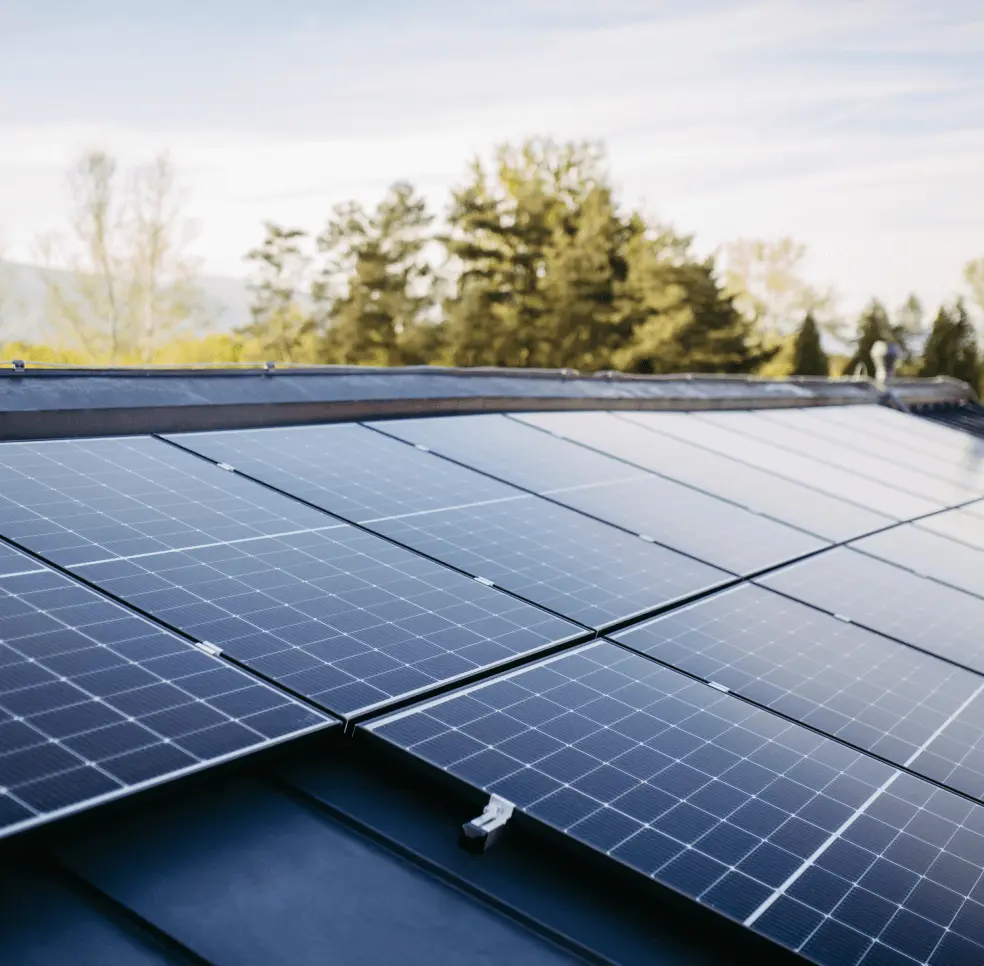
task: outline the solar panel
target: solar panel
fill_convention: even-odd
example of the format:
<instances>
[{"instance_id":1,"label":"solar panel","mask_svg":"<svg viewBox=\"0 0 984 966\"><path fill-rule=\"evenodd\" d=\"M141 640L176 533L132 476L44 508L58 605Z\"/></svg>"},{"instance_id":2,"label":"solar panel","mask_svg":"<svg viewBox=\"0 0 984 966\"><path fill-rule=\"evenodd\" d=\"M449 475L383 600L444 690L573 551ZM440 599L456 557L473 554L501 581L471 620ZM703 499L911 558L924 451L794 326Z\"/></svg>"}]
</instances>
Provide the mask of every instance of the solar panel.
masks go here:
<instances>
[{"instance_id":1,"label":"solar panel","mask_svg":"<svg viewBox=\"0 0 984 966\"><path fill-rule=\"evenodd\" d=\"M984 600L934 581L928 581L902 568L848 548L837 548L756 579L761 584L851 621L976 671L984 674L984 652L981 648L979 628L984 625Z\"/></svg>"},{"instance_id":2,"label":"solar panel","mask_svg":"<svg viewBox=\"0 0 984 966\"><path fill-rule=\"evenodd\" d=\"M938 432L932 423L927 433L923 419L882 406L865 405L842 407L838 406L824 407L821 412L824 418L829 422L876 435L896 445L953 463L957 468L968 471L973 475L979 475L984 449L972 436L952 432L944 428L942 432Z\"/></svg>"},{"instance_id":3,"label":"solar panel","mask_svg":"<svg viewBox=\"0 0 984 966\"><path fill-rule=\"evenodd\" d=\"M0 544L0 837L98 802L332 724L330 720L29 557Z\"/></svg>"},{"instance_id":4,"label":"solar panel","mask_svg":"<svg viewBox=\"0 0 984 966\"><path fill-rule=\"evenodd\" d=\"M824 966L918 963L978 963L984 955L984 908L979 884L984 866L984 809L933 785L603 641L368 725L370 732L462 781L506 797L527 814L620 863L698 901Z\"/></svg>"},{"instance_id":5,"label":"solar panel","mask_svg":"<svg viewBox=\"0 0 984 966\"><path fill-rule=\"evenodd\" d=\"M597 630L731 581L731 575L531 495L507 501L384 520L373 524L373 528L389 537Z\"/></svg>"},{"instance_id":6,"label":"solar panel","mask_svg":"<svg viewBox=\"0 0 984 966\"><path fill-rule=\"evenodd\" d=\"M644 468L816 535L837 539L857 516L857 509L816 490L773 476L754 467L688 444L670 436L655 433L609 413L544 413L516 417L601 451L632 462Z\"/></svg>"},{"instance_id":7,"label":"solar panel","mask_svg":"<svg viewBox=\"0 0 984 966\"><path fill-rule=\"evenodd\" d=\"M847 426L843 420L832 420L823 408L765 413L764 417L808 434L816 434L833 442L839 442L860 451L914 471L925 477L941 480L953 488L954 503L969 498L963 494L980 495L984 480L979 473L968 474L968 464L941 454L928 458L917 443L889 438L879 430L877 423L854 427Z\"/></svg>"},{"instance_id":8,"label":"solar panel","mask_svg":"<svg viewBox=\"0 0 984 966\"><path fill-rule=\"evenodd\" d=\"M680 569L669 598L677 597L682 586L692 587L693 564L654 550L641 548L623 535L483 475L366 428L351 426L329 426L287 430L198 434L171 437L178 443L321 507L477 575L483 576L570 616L578 616L522 590L538 586L559 599L591 593L580 578L572 583L565 575L581 573L595 584L620 580L616 558L634 560L643 584L654 565L661 571ZM545 491L553 500L737 574L751 573L819 549L824 544L813 537L671 481L647 473L634 480ZM667 581L657 573L654 589ZM587 598L578 602L579 607L594 606ZM704 574L714 584L722 575ZM614 615L601 615L603 624Z\"/></svg>"},{"instance_id":9,"label":"solar panel","mask_svg":"<svg viewBox=\"0 0 984 966\"><path fill-rule=\"evenodd\" d=\"M634 532L647 535L661 543L739 575L750 574L821 549L826 543L811 535L686 486L651 475L645 478L595 486L546 491L551 499Z\"/></svg>"},{"instance_id":10,"label":"solar panel","mask_svg":"<svg viewBox=\"0 0 984 966\"><path fill-rule=\"evenodd\" d=\"M906 568L913 572L984 597L984 552L912 524L905 524L883 532L861 539L851 544L855 549Z\"/></svg>"},{"instance_id":11,"label":"solar panel","mask_svg":"<svg viewBox=\"0 0 984 966\"><path fill-rule=\"evenodd\" d=\"M5 444L0 472L0 531L81 574L87 580L200 641L208 642L248 667L339 714L351 715L583 635L584 631L552 615L154 439L106 439L80 443Z\"/></svg>"},{"instance_id":12,"label":"solar panel","mask_svg":"<svg viewBox=\"0 0 984 966\"><path fill-rule=\"evenodd\" d=\"M726 687L748 699L895 763L904 765L976 798L984 795L984 762L979 761L984 728L974 722L984 719L984 679L975 674L852 625L770 591L746 584L617 634L616 639L627 646L701 678Z\"/></svg>"},{"instance_id":13,"label":"solar panel","mask_svg":"<svg viewBox=\"0 0 984 966\"><path fill-rule=\"evenodd\" d=\"M546 490L611 482L645 476L645 471L563 440L557 439L501 415L479 415L382 421L368 424L382 432L417 445L423 445L437 453L493 476L538 493Z\"/></svg>"},{"instance_id":14,"label":"solar panel","mask_svg":"<svg viewBox=\"0 0 984 966\"><path fill-rule=\"evenodd\" d=\"M520 493L510 486L427 453L361 425L339 424L324 426L298 427L170 435L168 440L226 465L354 522L362 523L376 519L516 497Z\"/></svg>"},{"instance_id":15,"label":"solar panel","mask_svg":"<svg viewBox=\"0 0 984 966\"><path fill-rule=\"evenodd\" d=\"M978 550L984 550L984 506L972 504L965 508L946 511L919 520L915 526L960 542Z\"/></svg>"},{"instance_id":16,"label":"solar panel","mask_svg":"<svg viewBox=\"0 0 984 966\"><path fill-rule=\"evenodd\" d=\"M931 505L879 483L816 460L738 433L728 428L727 413L620 413L618 417L735 459L777 476L822 491L840 501L837 516L830 515L826 535L834 540L846 539L931 509Z\"/></svg>"},{"instance_id":17,"label":"solar panel","mask_svg":"<svg viewBox=\"0 0 984 966\"><path fill-rule=\"evenodd\" d=\"M722 424L751 437L833 465L892 487L902 492L922 499L918 513L925 513L971 499L973 493L869 454L866 449L859 450L849 445L830 441L821 436L777 422L756 411L751 412L720 414Z\"/></svg>"}]
</instances>

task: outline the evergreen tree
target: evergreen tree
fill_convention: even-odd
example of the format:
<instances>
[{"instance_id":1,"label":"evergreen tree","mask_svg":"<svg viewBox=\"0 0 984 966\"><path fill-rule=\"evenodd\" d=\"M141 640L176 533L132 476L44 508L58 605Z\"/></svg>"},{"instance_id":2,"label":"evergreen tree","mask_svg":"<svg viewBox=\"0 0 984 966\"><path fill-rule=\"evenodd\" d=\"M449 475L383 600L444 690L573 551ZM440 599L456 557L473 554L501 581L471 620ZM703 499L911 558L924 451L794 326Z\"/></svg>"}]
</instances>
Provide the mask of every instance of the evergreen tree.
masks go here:
<instances>
[{"instance_id":1,"label":"evergreen tree","mask_svg":"<svg viewBox=\"0 0 984 966\"><path fill-rule=\"evenodd\" d=\"M265 223L266 235L261 245L249 252L245 258L253 265L253 277L249 286L253 299L251 306L252 323L241 330L241 334L254 340L265 358L273 361L304 362L319 361L319 340L316 322L308 306L304 304L310 259L300 246L307 233L297 229L285 229L273 223Z\"/></svg>"},{"instance_id":2,"label":"evergreen tree","mask_svg":"<svg viewBox=\"0 0 984 966\"><path fill-rule=\"evenodd\" d=\"M428 284L430 271L421 255L429 241L428 230L433 220L424 202L407 183L396 183L371 214L355 203L339 206L318 240L318 248L327 258L314 292L319 303L325 306L325 355L339 363L390 366L404 364L407 349L411 356L419 356L428 339L417 330L425 327L435 332L433 321L425 316L431 300Z\"/></svg>"},{"instance_id":3,"label":"evergreen tree","mask_svg":"<svg viewBox=\"0 0 984 966\"><path fill-rule=\"evenodd\" d=\"M876 374L871 354L872 346L879 341L898 341L898 337L889 321L888 315L882 303L873 298L859 318L857 339L855 351L844 370L846 375L853 375L860 365L864 374L872 377Z\"/></svg>"},{"instance_id":4,"label":"evergreen tree","mask_svg":"<svg viewBox=\"0 0 984 966\"><path fill-rule=\"evenodd\" d=\"M548 140L532 140L518 147L499 147L494 177L480 162L473 163L468 184L454 192L445 244L459 271L454 291L445 305L449 357L457 365L562 366L596 358L591 335L581 331L576 319L584 323L586 305L603 306L609 298L612 246L618 230L598 150L590 144L557 145ZM563 302L575 319L565 318L557 307ZM585 331L594 332L595 318Z\"/></svg>"},{"instance_id":5,"label":"evergreen tree","mask_svg":"<svg viewBox=\"0 0 984 966\"><path fill-rule=\"evenodd\" d=\"M752 372L775 354L778 349L764 347L755 333L753 323L738 312L730 298L724 294L716 276L713 259L700 262L687 258L666 258L666 254L645 238L630 249L628 281L634 292L637 322L626 345L612 355L617 368L640 373L707 372L738 373Z\"/></svg>"},{"instance_id":6,"label":"evergreen tree","mask_svg":"<svg viewBox=\"0 0 984 966\"><path fill-rule=\"evenodd\" d=\"M954 377L967 383L976 390L980 379L980 363L975 331L961 298L951 307L942 306L937 314L925 346L920 375L929 377L942 375Z\"/></svg>"},{"instance_id":7,"label":"evergreen tree","mask_svg":"<svg viewBox=\"0 0 984 966\"><path fill-rule=\"evenodd\" d=\"M796 334L793 351L793 366L792 373L796 375L813 376L829 376L829 360L821 345L819 329L812 314L808 312Z\"/></svg>"}]
</instances>

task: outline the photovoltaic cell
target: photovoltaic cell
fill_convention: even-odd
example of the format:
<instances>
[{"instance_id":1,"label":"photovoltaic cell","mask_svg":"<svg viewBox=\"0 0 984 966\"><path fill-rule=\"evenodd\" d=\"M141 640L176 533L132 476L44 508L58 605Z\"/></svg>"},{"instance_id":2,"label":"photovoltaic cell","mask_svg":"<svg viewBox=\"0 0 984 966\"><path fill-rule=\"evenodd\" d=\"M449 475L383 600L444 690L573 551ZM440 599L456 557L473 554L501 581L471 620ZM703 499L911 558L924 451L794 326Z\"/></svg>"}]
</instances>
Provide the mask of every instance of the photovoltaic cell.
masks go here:
<instances>
[{"instance_id":1,"label":"photovoltaic cell","mask_svg":"<svg viewBox=\"0 0 984 966\"><path fill-rule=\"evenodd\" d=\"M872 455L864 450L859 450L846 443L836 443L816 434L797 427L770 419L763 412L749 412L722 414L722 423L731 426L737 431L752 437L822 461L876 481L923 500L921 513L926 513L971 499L975 495L970 491L949 485L945 482Z\"/></svg>"},{"instance_id":2,"label":"photovoltaic cell","mask_svg":"<svg viewBox=\"0 0 984 966\"><path fill-rule=\"evenodd\" d=\"M358 424L319 426L169 435L176 443L345 518L358 523L384 518L510 498L520 495L513 487L429 454Z\"/></svg>"},{"instance_id":3,"label":"photovoltaic cell","mask_svg":"<svg viewBox=\"0 0 984 966\"><path fill-rule=\"evenodd\" d=\"M933 581L928 581L905 569L848 548L836 548L757 579L756 582L799 600L983 674L984 659L979 630L984 624L984 602L981 598Z\"/></svg>"},{"instance_id":4,"label":"photovoltaic cell","mask_svg":"<svg viewBox=\"0 0 984 966\"><path fill-rule=\"evenodd\" d=\"M537 493L554 489L611 482L645 476L645 471L563 440L554 438L502 415L478 415L381 421L367 424L385 433L417 445L423 445L437 453L493 476Z\"/></svg>"},{"instance_id":5,"label":"photovoltaic cell","mask_svg":"<svg viewBox=\"0 0 984 966\"><path fill-rule=\"evenodd\" d=\"M811 535L699 491L653 475L643 478L613 483L551 491L546 493L551 499L637 533L649 536L663 544L739 575L747 575L821 549L826 543Z\"/></svg>"},{"instance_id":6,"label":"photovoltaic cell","mask_svg":"<svg viewBox=\"0 0 984 966\"><path fill-rule=\"evenodd\" d=\"M615 635L625 645L703 679L724 686L746 698L899 765L910 763L913 769L974 797L984 796L984 766L980 754L984 730L984 678L759 587L745 584Z\"/></svg>"},{"instance_id":7,"label":"photovoltaic cell","mask_svg":"<svg viewBox=\"0 0 984 966\"><path fill-rule=\"evenodd\" d=\"M63 813L334 723L319 714L23 554L4 546L0 550L0 838Z\"/></svg>"},{"instance_id":8,"label":"photovoltaic cell","mask_svg":"<svg viewBox=\"0 0 984 966\"><path fill-rule=\"evenodd\" d=\"M858 510L821 492L772 475L751 466L666 435L655 433L610 413L544 413L516 415L515 419L524 421L635 464L646 469L821 537L838 538L857 516Z\"/></svg>"},{"instance_id":9,"label":"photovoltaic cell","mask_svg":"<svg viewBox=\"0 0 984 966\"><path fill-rule=\"evenodd\" d=\"M830 539L840 541L887 525L894 520L906 519L920 512L923 502L876 482L822 462L743 435L727 428L728 413L672 413L618 412L619 418L685 441L758 468L776 476L822 491L839 501L838 515L830 517L830 528L825 534Z\"/></svg>"},{"instance_id":10,"label":"photovoltaic cell","mask_svg":"<svg viewBox=\"0 0 984 966\"><path fill-rule=\"evenodd\" d=\"M704 904L824 966L979 963L984 955L984 808L614 645L600 642L369 725L375 735L466 782L510 799L519 809L598 852Z\"/></svg>"},{"instance_id":11,"label":"photovoltaic cell","mask_svg":"<svg viewBox=\"0 0 984 966\"><path fill-rule=\"evenodd\" d=\"M83 562L222 543L335 525L321 513L223 471L150 437L112 439L0 444L0 532L59 565L70 566Z\"/></svg>"},{"instance_id":12,"label":"photovoltaic cell","mask_svg":"<svg viewBox=\"0 0 984 966\"><path fill-rule=\"evenodd\" d=\"M855 541L852 545L855 549L906 568L913 572L980 596L984 597L984 552L913 524L904 525Z\"/></svg>"},{"instance_id":13,"label":"photovoltaic cell","mask_svg":"<svg viewBox=\"0 0 984 966\"><path fill-rule=\"evenodd\" d=\"M0 528L36 552L50 555L94 584L198 640L211 643L236 660L338 714L352 714L519 657L584 633L576 626L278 494L159 441L106 439L81 443L3 444L42 454L3 459L0 469ZM24 467L32 469L34 488L45 497L32 511L10 498L16 493L29 500ZM238 513L228 527L233 535L252 528L253 535L208 542L191 534L223 536L233 507ZM157 549L163 534L182 549ZM75 474L81 463L90 482L84 489ZM123 547L139 552L108 557L106 552ZM295 526L306 522L322 524L304 529Z\"/></svg>"},{"instance_id":14,"label":"photovoltaic cell","mask_svg":"<svg viewBox=\"0 0 984 966\"><path fill-rule=\"evenodd\" d=\"M971 435L949 426L934 422L912 414L905 414L885 406L864 406L863 410L867 419L876 420L909 440L919 440L920 446L924 443L949 447L973 464L984 454L984 444Z\"/></svg>"},{"instance_id":15,"label":"photovoltaic cell","mask_svg":"<svg viewBox=\"0 0 984 966\"><path fill-rule=\"evenodd\" d=\"M529 600L596 629L663 606L730 581L731 575L537 497L528 495L519 499L378 521L373 528L399 542L492 582Z\"/></svg>"},{"instance_id":16,"label":"photovoltaic cell","mask_svg":"<svg viewBox=\"0 0 984 966\"><path fill-rule=\"evenodd\" d=\"M606 585L615 592L612 600L636 594L624 581L636 574L648 608L655 592L666 591L670 600L721 580L721 576L653 547L641 547L625 535L481 474L368 429L354 426L327 426L292 430L198 434L171 437L183 445L337 514L582 621L598 625L626 614L623 609L597 611L597 593ZM663 478L644 473L635 480L549 491L550 498L736 574L751 573L819 549L824 543L810 536ZM549 601L573 601L583 614L569 612Z\"/></svg>"}]
</instances>

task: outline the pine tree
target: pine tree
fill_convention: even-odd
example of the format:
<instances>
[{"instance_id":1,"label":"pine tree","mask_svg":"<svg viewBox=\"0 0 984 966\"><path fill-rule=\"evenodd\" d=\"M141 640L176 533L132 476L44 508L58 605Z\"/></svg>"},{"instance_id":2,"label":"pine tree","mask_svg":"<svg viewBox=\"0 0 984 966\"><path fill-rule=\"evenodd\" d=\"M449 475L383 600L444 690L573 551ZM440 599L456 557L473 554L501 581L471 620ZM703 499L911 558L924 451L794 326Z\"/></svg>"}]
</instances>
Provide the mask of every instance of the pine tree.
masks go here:
<instances>
[{"instance_id":1,"label":"pine tree","mask_svg":"<svg viewBox=\"0 0 984 966\"><path fill-rule=\"evenodd\" d=\"M976 389L980 380L980 363L975 331L961 298L951 307L942 306L937 314L925 346L920 375L929 377L943 375L962 380Z\"/></svg>"},{"instance_id":2,"label":"pine tree","mask_svg":"<svg viewBox=\"0 0 984 966\"><path fill-rule=\"evenodd\" d=\"M687 253L682 259L678 245L669 256L646 238L631 247L628 274L629 286L634 289L637 323L626 345L613 354L613 360L618 368L639 373L705 372L742 373L752 372L775 354L777 350L764 348L757 337L752 322L741 315L719 285L712 258L702 262L692 260Z\"/></svg>"},{"instance_id":3,"label":"pine tree","mask_svg":"<svg viewBox=\"0 0 984 966\"><path fill-rule=\"evenodd\" d=\"M429 241L428 230L433 218L409 184L395 183L371 214L355 203L339 206L318 240L318 248L326 257L326 264L314 291L323 306L326 327L325 354L340 363L392 366L404 363L405 349L418 357L427 338L416 330L426 327L433 329L433 321L425 317L430 304L429 269L421 255Z\"/></svg>"},{"instance_id":4,"label":"pine tree","mask_svg":"<svg viewBox=\"0 0 984 966\"><path fill-rule=\"evenodd\" d=\"M819 329L812 314L808 312L796 334L793 351L793 374L807 376L829 376L829 360L821 345Z\"/></svg>"}]
</instances>

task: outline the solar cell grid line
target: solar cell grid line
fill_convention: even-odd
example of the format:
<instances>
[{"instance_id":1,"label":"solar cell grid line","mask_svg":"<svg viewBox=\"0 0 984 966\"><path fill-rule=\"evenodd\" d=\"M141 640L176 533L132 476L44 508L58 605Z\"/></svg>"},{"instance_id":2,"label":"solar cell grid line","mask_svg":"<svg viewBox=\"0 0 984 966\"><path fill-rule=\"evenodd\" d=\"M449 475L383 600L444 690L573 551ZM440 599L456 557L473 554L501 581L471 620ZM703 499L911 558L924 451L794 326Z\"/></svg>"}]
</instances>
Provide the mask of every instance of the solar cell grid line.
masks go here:
<instances>
[{"instance_id":1,"label":"solar cell grid line","mask_svg":"<svg viewBox=\"0 0 984 966\"><path fill-rule=\"evenodd\" d=\"M650 542L644 541L566 508L531 495L519 500L396 517L371 523L371 528L398 542L485 580L597 631L733 581L732 575Z\"/></svg>"},{"instance_id":2,"label":"solar cell grid line","mask_svg":"<svg viewBox=\"0 0 984 966\"><path fill-rule=\"evenodd\" d=\"M980 645L980 627L984 626L984 599L935 581L925 579L903 568L847 547L834 549L755 578L756 583L862 626L984 675L984 652Z\"/></svg>"},{"instance_id":3,"label":"solar cell grid line","mask_svg":"<svg viewBox=\"0 0 984 966\"><path fill-rule=\"evenodd\" d=\"M334 521L318 511L282 497L231 474L222 473L200 459L149 437L0 443L0 533L61 565L208 545L335 525Z\"/></svg>"},{"instance_id":4,"label":"solar cell grid line","mask_svg":"<svg viewBox=\"0 0 984 966\"><path fill-rule=\"evenodd\" d=\"M75 569L87 580L192 637L218 647L237 662L342 717L350 717L580 638L591 633L550 613L356 528L346 526L330 531L318 531L239 544L82 565Z\"/></svg>"},{"instance_id":5,"label":"solar cell grid line","mask_svg":"<svg viewBox=\"0 0 984 966\"><path fill-rule=\"evenodd\" d=\"M171 434L164 437L170 442L228 466L357 524L378 518L512 498L523 494L509 485L421 451L412 446L357 424L332 425L199 433Z\"/></svg>"},{"instance_id":6,"label":"solar cell grid line","mask_svg":"<svg viewBox=\"0 0 984 966\"><path fill-rule=\"evenodd\" d=\"M512 801L519 810L605 856L703 904L823 966L873 966L909 962L929 964L979 963L984 955L984 885L984 809L948 791L610 643L598 642L363 726L364 730L469 784Z\"/></svg>"},{"instance_id":7,"label":"solar cell grid line","mask_svg":"<svg viewBox=\"0 0 984 966\"><path fill-rule=\"evenodd\" d=\"M194 520L197 532L213 534L225 524L226 503L263 506L262 524L274 535L245 537L169 550L134 548L143 552L108 557L106 551L133 544L103 532L118 515L118 474L80 494L71 473L79 458L75 444L44 443L44 462L33 467L47 498L44 526L19 527L27 507L0 499L0 533L14 528L27 548L46 558L52 551L47 535L57 531L55 561L111 595L196 640L211 643L240 664L341 716L359 713L580 638L591 633L549 613L239 476L160 440L144 439L133 464L127 462L133 441L107 439L82 452L92 477L105 475L106 467L129 466L127 481L139 490L156 485L140 478L139 469L165 467L180 494L166 520L169 530L186 528L186 515ZM306 519L329 525L284 531L285 521L302 522ZM129 520L128 527L141 536L142 521ZM204 500L196 505L192 498L200 490ZM202 483L198 491L187 480Z\"/></svg>"},{"instance_id":8,"label":"solar cell grid line","mask_svg":"<svg viewBox=\"0 0 984 966\"><path fill-rule=\"evenodd\" d=\"M516 554L529 552L556 558L556 542L577 531L583 541L581 554L569 554L569 566L584 574L620 548L646 571L646 560L674 560L657 551L641 550L607 528L579 518L579 512L738 575L756 572L821 548L823 541L698 491L648 473L627 481L542 491L542 495L578 514L537 500L531 504L525 491L361 426L326 426L284 431L230 432L172 436L169 440L324 509L472 573L514 590L501 576L504 567L491 555L483 569L473 561L481 559L477 544L502 550L506 529L510 530L507 571L517 562ZM527 521L521 526L506 526L510 512ZM692 564L678 560L682 578ZM563 580L559 573L544 580ZM583 550L595 549L589 560Z\"/></svg>"},{"instance_id":9,"label":"solar cell grid line","mask_svg":"<svg viewBox=\"0 0 984 966\"><path fill-rule=\"evenodd\" d=\"M827 545L825 541L779 522L694 489L654 475L643 478L613 483L544 491L544 496L573 509L633 532L645 535L664 545L741 576L746 576L817 551Z\"/></svg>"},{"instance_id":10,"label":"solar cell grid line","mask_svg":"<svg viewBox=\"0 0 984 966\"><path fill-rule=\"evenodd\" d=\"M895 528L854 541L850 545L859 551L908 569L915 573L984 598L984 552L963 543L913 524L903 524Z\"/></svg>"},{"instance_id":11,"label":"solar cell grid line","mask_svg":"<svg viewBox=\"0 0 984 966\"><path fill-rule=\"evenodd\" d=\"M856 509L813 489L807 488L671 437L650 432L639 426L619 419L612 413L571 413L517 414L514 418L565 437L580 444L630 462L635 465L817 536L838 539L843 530L845 520L855 516Z\"/></svg>"},{"instance_id":12,"label":"solar cell grid line","mask_svg":"<svg viewBox=\"0 0 984 966\"><path fill-rule=\"evenodd\" d=\"M946 511L926 517L914 522L918 527L959 542L980 551L984 551L984 506L971 504L963 508Z\"/></svg>"},{"instance_id":13,"label":"solar cell grid line","mask_svg":"<svg viewBox=\"0 0 984 966\"><path fill-rule=\"evenodd\" d=\"M571 442L552 437L500 414L490 415L458 416L374 421L363 424L377 431L429 449L440 455L469 467L536 493L561 487L613 482L646 476L644 470L578 446Z\"/></svg>"},{"instance_id":14,"label":"solar cell grid line","mask_svg":"<svg viewBox=\"0 0 984 966\"><path fill-rule=\"evenodd\" d=\"M0 839L80 809L337 723L107 599L69 577L0 544L0 732Z\"/></svg>"},{"instance_id":15,"label":"solar cell grid line","mask_svg":"<svg viewBox=\"0 0 984 966\"><path fill-rule=\"evenodd\" d=\"M614 639L628 647L709 682L719 684L753 702L900 766L910 761L918 748L928 752L912 767L921 774L978 799L984 794L981 769L969 768L978 757L982 734L984 677L828 616L806 605L753 585L743 585L616 634Z\"/></svg>"},{"instance_id":16,"label":"solar cell grid line","mask_svg":"<svg viewBox=\"0 0 984 966\"><path fill-rule=\"evenodd\" d=\"M969 500L975 496L972 492L948 485L945 482L872 455L843 443L836 443L814 433L810 433L768 419L759 411L722 414L736 431L822 461L890 486L904 493L921 498L929 504L922 512L929 512Z\"/></svg>"},{"instance_id":17,"label":"solar cell grid line","mask_svg":"<svg viewBox=\"0 0 984 966\"><path fill-rule=\"evenodd\" d=\"M718 413L645 413L620 412L612 414L619 418L718 453L791 481L823 492L847 505L856 507L865 512L851 515L844 509L843 522L836 530L837 536L853 528L854 536L894 521L910 518L935 507L882 484L839 468L735 432L717 419Z\"/></svg>"},{"instance_id":18,"label":"solar cell grid line","mask_svg":"<svg viewBox=\"0 0 984 966\"><path fill-rule=\"evenodd\" d=\"M928 455L910 441L899 442L873 429L852 428L839 421L833 421L824 412L816 412L812 410L790 410L780 413L764 413L763 417L809 434L817 434L832 442L841 443L926 477L941 481L953 489L952 503L982 495L982 475L968 473L969 467L960 460L941 455Z\"/></svg>"}]
</instances>

